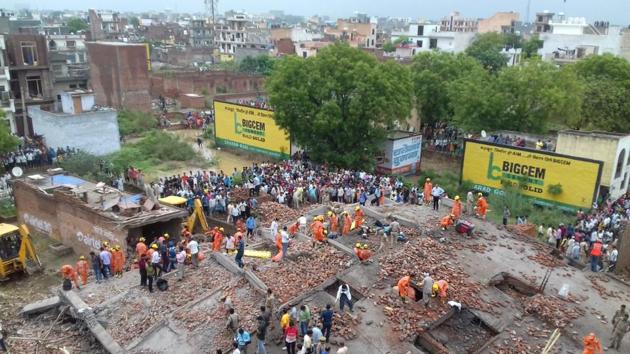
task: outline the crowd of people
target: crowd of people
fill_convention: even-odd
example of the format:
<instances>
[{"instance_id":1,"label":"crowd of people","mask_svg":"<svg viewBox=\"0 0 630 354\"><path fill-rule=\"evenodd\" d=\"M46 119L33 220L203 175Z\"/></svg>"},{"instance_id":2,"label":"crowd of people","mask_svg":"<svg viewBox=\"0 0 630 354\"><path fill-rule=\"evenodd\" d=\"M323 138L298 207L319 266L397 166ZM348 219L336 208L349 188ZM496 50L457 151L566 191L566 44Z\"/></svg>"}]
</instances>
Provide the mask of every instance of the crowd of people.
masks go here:
<instances>
[{"instance_id":1,"label":"crowd of people","mask_svg":"<svg viewBox=\"0 0 630 354\"><path fill-rule=\"evenodd\" d=\"M64 159L66 157L77 152L77 149L66 147L48 148L39 144L31 143L25 143L16 150L5 154L0 158L4 171L11 171L14 167L29 168L36 168L45 166L49 166Z\"/></svg>"}]
</instances>

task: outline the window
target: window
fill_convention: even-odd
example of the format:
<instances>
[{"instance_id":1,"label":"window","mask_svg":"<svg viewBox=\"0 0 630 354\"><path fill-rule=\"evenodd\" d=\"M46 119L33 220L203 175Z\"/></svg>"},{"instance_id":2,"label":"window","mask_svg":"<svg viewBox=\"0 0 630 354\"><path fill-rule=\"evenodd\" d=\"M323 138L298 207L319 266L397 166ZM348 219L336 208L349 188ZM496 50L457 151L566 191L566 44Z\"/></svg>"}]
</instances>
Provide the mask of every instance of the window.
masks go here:
<instances>
[{"instance_id":1,"label":"window","mask_svg":"<svg viewBox=\"0 0 630 354\"><path fill-rule=\"evenodd\" d=\"M86 61L85 57L85 53L81 52L80 52L78 53L77 54L77 62L80 63L85 63Z\"/></svg>"},{"instance_id":2,"label":"window","mask_svg":"<svg viewBox=\"0 0 630 354\"><path fill-rule=\"evenodd\" d=\"M307 58L307 51L303 51L302 54L303 58Z\"/></svg>"},{"instance_id":3,"label":"window","mask_svg":"<svg viewBox=\"0 0 630 354\"><path fill-rule=\"evenodd\" d=\"M423 36L424 32L424 26L418 26L417 29L417 35L419 36Z\"/></svg>"},{"instance_id":4,"label":"window","mask_svg":"<svg viewBox=\"0 0 630 354\"><path fill-rule=\"evenodd\" d=\"M428 48L433 49L437 48L437 44L438 40L436 39L430 39L430 47Z\"/></svg>"},{"instance_id":5,"label":"window","mask_svg":"<svg viewBox=\"0 0 630 354\"><path fill-rule=\"evenodd\" d=\"M376 34L375 33L375 29L372 29L372 35Z\"/></svg>"},{"instance_id":6,"label":"window","mask_svg":"<svg viewBox=\"0 0 630 354\"><path fill-rule=\"evenodd\" d=\"M54 40L50 40L49 43L49 50L53 51L56 50L56 42Z\"/></svg>"},{"instance_id":7,"label":"window","mask_svg":"<svg viewBox=\"0 0 630 354\"><path fill-rule=\"evenodd\" d=\"M61 64L53 64L52 67L53 72L55 77L59 77L63 76L63 68Z\"/></svg>"},{"instance_id":8,"label":"window","mask_svg":"<svg viewBox=\"0 0 630 354\"><path fill-rule=\"evenodd\" d=\"M66 40L66 47L69 49L75 49L76 47L76 41L72 40L68 40L67 42Z\"/></svg>"},{"instance_id":9,"label":"window","mask_svg":"<svg viewBox=\"0 0 630 354\"><path fill-rule=\"evenodd\" d=\"M417 40L416 45L418 46L416 47L422 48L423 46L423 41L421 40Z\"/></svg>"},{"instance_id":10,"label":"window","mask_svg":"<svg viewBox=\"0 0 630 354\"><path fill-rule=\"evenodd\" d=\"M38 59L36 44L35 42L21 42L22 56L24 65L37 65Z\"/></svg>"},{"instance_id":11,"label":"window","mask_svg":"<svg viewBox=\"0 0 630 354\"><path fill-rule=\"evenodd\" d=\"M623 164L625 160L625 153L626 153L625 149L622 149L618 157L615 173L615 177L613 178L617 178L621 177L622 172L623 168Z\"/></svg>"},{"instance_id":12,"label":"window","mask_svg":"<svg viewBox=\"0 0 630 354\"><path fill-rule=\"evenodd\" d=\"M43 96L42 86L40 77L26 77L26 79L28 90L29 95L31 98L35 97L39 97Z\"/></svg>"}]
</instances>

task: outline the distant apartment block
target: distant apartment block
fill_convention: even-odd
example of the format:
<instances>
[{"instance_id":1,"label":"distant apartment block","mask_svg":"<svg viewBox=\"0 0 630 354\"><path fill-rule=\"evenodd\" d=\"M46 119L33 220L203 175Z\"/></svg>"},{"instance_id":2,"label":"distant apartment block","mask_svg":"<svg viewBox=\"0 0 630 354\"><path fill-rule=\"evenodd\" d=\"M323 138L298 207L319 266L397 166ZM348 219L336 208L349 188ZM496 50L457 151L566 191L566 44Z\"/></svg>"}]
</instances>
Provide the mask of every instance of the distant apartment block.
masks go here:
<instances>
[{"instance_id":1,"label":"distant apartment block","mask_svg":"<svg viewBox=\"0 0 630 354\"><path fill-rule=\"evenodd\" d=\"M459 53L464 51L472 42L476 34L473 32L463 32L441 31L441 25L422 23L413 23L409 25L408 30L403 32L393 32L390 40L395 41L402 37L407 38L407 43L401 43L397 46L395 56L402 58L411 57L421 52L439 50L445 52Z\"/></svg>"},{"instance_id":2,"label":"distant apartment block","mask_svg":"<svg viewBox=\"0 0 630 354\"><path fill-rule=\"evenodd\" d=\"M491 32L502 33L513 33L516 27L520 17L518 12L497 12L492 16L486 19L478 20L478 33L487 33Z\"/></svg>"},{"instance_id":3,"label":"distant apartment block","mask_svg":"<svg viewBox=\"0 0 630 354\"><path fill-rule=\"evenodd\" d=\"M325 37L331 40L342 41L348 43L350 46L358 48L376 48L377 29L377 25L374 23L362 21L356 18L352 18L347 20L343 19L338 19L335 28L327 27L324 30Z\"/></svg>"},{"instance_id":4,"label":"distant apartment block","mask_svg":"<svg viewBox=\"0 0 630 354\"><path fill-rule=\"evenodd\" d=\"M126 21L120 17L118 12L104 11L89 9L90 39L94 41L103 40L121 40Z\"/></svg>"},{"instance_id":5,"label":"distant apartment block","mask_svg":"<svg viewBox=\"0 0 630 354\"><path fill-rule=\"evenodd\" d=\"M95 100L97 105L112 107L118 109L128 109L149 112L151 108L151 101L149 93L150 85L148 72L149 68L149 62L147 45L116 42L87 42L90 68L90 81L95 93Z\"/></svg>"},{"instance_id":6,"label":"distant apartment block","mask_svg":"<svg viewBox=\"0 0 630 354\"><path fill-rule=\"evenodd\" d=\"M4 120L9 123L12 133L16 131L14 116L15 110L14 98L10 90L10 81L11 77L8 63L6 58L7 58L5 39L3 35L0 35L0 110L4 111Z\"/></svg>"},{"instance_id":7,"label":"distant apartment block","mask_svg":"<svg viewBox=\"0 0 630 354\"><path fill-rule=\"evenodd\" d=\"M440 32L477 32L478 30L479 23L478 19L472 18L468 18L461 16L459 12L455 11L446 16L441 19L440 26Z\"/></svg>"},{"instance_id":8,"label":"distant apartment block","mask_svg":"<svg viewBox=\"0 0 630 354\"><path fill-rule=\"evenodd\" d=\"M246 15L241 14L237 14L227 18L215 26L216 35L215 36L215 45L221 54L234 55L237 48L266 49L271 49L271 39L269 31L265 29L260 29L253 25Z\"/></svg>"},{"instance_id":9,"label":"distant apartment block","mask_svg":"<svg viewBox=\"0 0 630 354\"><path fill-rule=\"evenodd\" d=\"M211 48L213 44L213 38L214 34L213 25L209 23L206 19L195 19L191 21L190 38L190 45L194 48Z\"/></svg>"},{"instance_id":10,"label":"distant apartment block","mask_svg":"<svg viewBox=\"0 0 630 354\"><path fill-rule=\"evenodd\" d=\"M49 65L46 39L43 35L29 34L11 34L5 37L7 62L9 66L10 84L10 90L14 98L15 112L15 124L16 132L20 135L33 135L32 126L28 123L26 108L33 105L50 106L56 101L53 94L52 79Z\"/></svg>"},{"instance_id":11,"label":"distant apartment block","mask_svg":"<svg viewBox=\"0 0 630 354\"><path fill-rule=\"evenodd\" d=\"M53 90L56 96L61 92L71 90L88 88L89 70L89 65L87 59L87 49L85 43L85 35L77 34L71 35L47 35L46 37L53 80Z\"/></svg>"}]
</instances>

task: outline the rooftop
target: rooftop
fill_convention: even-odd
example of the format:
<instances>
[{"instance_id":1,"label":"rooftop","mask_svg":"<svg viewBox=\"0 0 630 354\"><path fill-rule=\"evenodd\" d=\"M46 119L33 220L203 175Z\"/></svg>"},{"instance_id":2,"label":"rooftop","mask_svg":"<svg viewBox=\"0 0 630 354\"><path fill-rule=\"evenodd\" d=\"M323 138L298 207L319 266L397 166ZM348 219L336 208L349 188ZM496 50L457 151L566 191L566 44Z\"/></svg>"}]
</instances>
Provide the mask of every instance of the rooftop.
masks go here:
<instances>
[{"instance_id":1,"label":"rooftop","mask_svg":"<svg viewBox=\"0 0 630 354\"><path fill-rule=\"evenodd\" d=\"M566 130L564 130L559 132L559 135L566 135L587 136L597 138L613 139L617 139L625 137L630 136L630 134L624 133L607 132L593 131Z\"/></svg>"},{"instance_id":2,"label":"rooftop","mask_svg":"<svg viewBox=\"0 0 630 354\"><path fill-rule=\"evenodd\" d=\"M137 227L145 224L168 220L179 217L184 217L189 214L186 210L156 203L157 199L145 194L130 194L122 192L101 182L95 184L82 178L63 173L62 169L58 168L49 170L48 173L29 175L19 180L31 188L36 189L48 196L61 196L75 199L76 203L82 205L122 226Z\"/></svg>"}]
</instances>

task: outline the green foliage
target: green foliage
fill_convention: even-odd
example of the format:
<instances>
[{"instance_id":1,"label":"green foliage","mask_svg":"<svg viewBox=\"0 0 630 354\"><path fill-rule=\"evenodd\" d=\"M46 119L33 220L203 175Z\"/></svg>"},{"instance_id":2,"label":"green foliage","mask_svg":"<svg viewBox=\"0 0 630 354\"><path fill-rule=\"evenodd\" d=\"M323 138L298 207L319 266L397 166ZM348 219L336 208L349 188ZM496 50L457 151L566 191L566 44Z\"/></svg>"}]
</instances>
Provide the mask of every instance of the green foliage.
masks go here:
<instances>
[{"instance_id":1,"label":"green foliage","mask_svg":"<svg viewBox=\"0 0 630 354\"><path fill-rule=\"evenodd\" d=\"M98 157L83 151L78 151L77 153L67 156L61 161L59 163L64 170L84 178L94 181L107 181L110 177L106 174L106 170L111 170L111 163L107 157ZM103 167L101 169L101 162Z\"/></svg>"},{"instance_id":2,"label":"green foliage","mask_svg":"<svg viewBox=\"0 0 630 354\"><path fill-rule=\"evenodd\" d=\"M630 132L630 99L630 62L622 58L616 57L610 54L600 56L594 55L580 61L574 65L575 71L584 84L584 98L582 106L582 115L570 123L571 127L577 129L588 129L618 132Z\"/></svg>"},{"instance_id":3,"label":"green foliage","mask_svg":"<svg viewBox=\"0 0 630 354\"><path fill-rule=\"evenodd\" d=\"M66 24L68 28L71 33L77 33L81 31L85 31L88 29L88 25L86 21L84 19L77 17L73 17L68 20Z\"/></svg>"},{"instance_id":4,"label":"green foliage","mask_svg":"<svg viewBox=\"0 0 630 354\"><path fill-rule=\"evenodd\" d=\"M214 130L213 126L208 126L204 132L203 133L203 138L207 139L212 140L215 138L214 134Z\"/></svg>"},{"instance_id":5,"label":"green foliage","mask_svg":"<svg viewBox=\"0 0 630 354\"><path fill-rule=\"evenodd\" d=\"M6 121L2 121L0 124L0 154L4 154L15 150L20 143L19 139L11 134L10 129ZM5 112L0 108L0 119L3 119L5 116Z\"/></svg>"},{"instance_id":6,"label":"green foliage","mask_svg":"<svg viewBox=\"0 0 630 354\"><path fill-rule=\"evenodd\" d=\"M0 216L4 217L5 218L15 217L17 215L15 206L13 202L10 198L7 198L0 200Z\"/></svg>"},{"instance_id":7,"label":"green foliage","mask_svg":"<svg viewBox=\"0 0 630 354\"><path fill-rule=\"evenodd\" d=\"M472 58L463 54L455 54L439 52L424 52L415 56L411 69L417 107L422 121L431 123L439 121L449 120L453 114L448 92L450 86L455 80L468 75L482 78L485 80L486 73L478 62Z\"/></svg>"},{"instance_id":8,"label":"green foliage","mask_svg":"<svg viewBox=\"0 0 630 354\"><path fill-rule=\"evenodd\" d=\"M131 24L134 28L138 28L140 24L139 18L134 16L129 19L129 24Z\"/></svg>"},{"instance_id":9,"label":"green foliage","mask_svg":"<svg viewBox=\"0 0 630 354\"><path fill-rule=\"evenodd\" d=\"M478 35L470 46L466 50L466 54L476 59L490 72L495 73L507 65L507 57L500 52L506 46L506 37L501 34L493 32L486 33Z\"/></svg>"},{"instance_id":10,"label":"green foliage","mask_svg":"<svg viewBox=\"0 0 630 354\"><path fill-rule=\"evenodd\" d=\"M543 47L543 40L540 40L538 34L535 34L527 40L522 42L521 46L523 59L527 59L537 57L538 57L538 50Z\"/></svg>"},{"instance_id":11,"label":"green foliage","mask_svg":"<svg viewBox=\"0 0 630 354\"><path fill-rule=\"evenodd\" d=\"M239 70L239 66L235 61L231 60L232 61L223 61L216 64L216 68L219 70L232 71L237 71Z\"/></svg>"},{"instance_id":12,"label":"green foliage","mask_svg":"<svg viewBox=\"0 0 630 354\"><path fill-rule=\"evenodd\" d=\"M409 72L405 67L393 62L381 63L372 56L360 50L351 48L344 44L337 43L324 49L315 57L307 59L288 57L278 62L271 76L267 81L270 103L275 109L275 119L278 124L289 132L296 143L307 149L315 161L325 161L334 166L362 169L369 169L374 162L373 158L379 149L387 134L385 127L390 126L398 119L406 119L410 111L411 101L410 92L412 88Z\"/></svg>"},{"instance_id":13,"label":"green foliage","mask_svg":"<svg viewBox=\"0 0 630 354\"><path fill-rule=\"evenodd\" d=\"M395 52L396 49L394 43L393 45L392 41L388 41L384 43L382 48L384 52L390 53Z\"/></svg>"},{"instance_id":14,"label":"green foliage","mask_svg":"<svg viewBox=\"0 0 630 354\"><path fill-rule=\"evenodd\" d=\"M394 41L393 42L394 45L403 44L409 44L410 42L409 38L406 36L401 36Z\"/></svg>"},{"instance_id":15,"label":"green foliage","mask_svg":"<svg viewBox=\"0 0 630 354\"><path fill-rule=\"evenodd\" d=\"M268 76L272 73L276 60L268 55L263 54L256 57L247 56L239 65L239 71L250 74L256 74Z\"/></svg>"},{"instance_id":16,"label":"green foliage","mask_svg":"<svg viewBox=\"0 0 630 354\"><path fill-rule=\"evenodd\" d=\"M474 131L502 129L538 133L545 133L551 122L566 122L581 114L582 95L583 89L576 75L571 70L560 70L551 64L532 59L519 66L505 68L494 75L468 75L461 78L451 85L449 93L454 114L453 119L460 128Z\"/></svg>"},{"instance_id":17,"label":"green foliage","mask_svg":"<svg viewBox=\"0 0 630 354\"><path fill-rule=\"evenodd\" d=\"M120 135L125 136L135 134L139 134L156 129L158 126L158 120L149 113L134 111L120 111L118 114L118 120Z\"/></svg>"}]
</instances>

